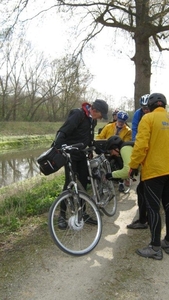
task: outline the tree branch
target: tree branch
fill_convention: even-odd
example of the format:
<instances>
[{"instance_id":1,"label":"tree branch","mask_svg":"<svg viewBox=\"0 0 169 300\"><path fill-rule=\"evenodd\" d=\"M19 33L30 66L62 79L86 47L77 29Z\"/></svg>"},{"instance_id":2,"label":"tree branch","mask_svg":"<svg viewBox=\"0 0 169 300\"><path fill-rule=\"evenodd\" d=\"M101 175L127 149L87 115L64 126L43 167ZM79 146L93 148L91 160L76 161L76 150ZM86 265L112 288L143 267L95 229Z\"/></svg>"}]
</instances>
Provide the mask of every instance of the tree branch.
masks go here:
<instances>
[{"instance_id":1,"label":"tree branch","mask_svg":"<svg viewBox=\"0 0 169 300\"><path fill-rule=\"evenodd\" d=\"M160 52L165 51L163 50L169 51L169 48L165 48L161 47L161 46L158 39L156 35L153 35L153 38L156 45Z\"/></svg>"}]
</instances>

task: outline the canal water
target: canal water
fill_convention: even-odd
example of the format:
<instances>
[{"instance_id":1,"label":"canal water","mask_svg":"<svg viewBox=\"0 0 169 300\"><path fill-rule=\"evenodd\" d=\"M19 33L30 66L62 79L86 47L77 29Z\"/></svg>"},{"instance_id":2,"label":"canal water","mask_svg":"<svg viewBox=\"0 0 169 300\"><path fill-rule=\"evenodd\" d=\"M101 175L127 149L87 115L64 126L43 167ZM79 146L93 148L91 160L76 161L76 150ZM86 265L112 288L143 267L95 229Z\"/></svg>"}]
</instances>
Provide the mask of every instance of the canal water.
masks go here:
<instances>
[{"instance_id":1,"label":"canal water","mask_svg":"<svg viewBox=\"0 0 169 300\"><path fill-rule=\"evenodd\" d=\"M50 147L42 146L41 148L33 149L28 149L23 148L16 151L1 152L0 155L0 188L11 184L20 181L33 177L39 174L40 174L40 172L37 161L37 157L40 155Z\"/></svg>"}]
</instances>

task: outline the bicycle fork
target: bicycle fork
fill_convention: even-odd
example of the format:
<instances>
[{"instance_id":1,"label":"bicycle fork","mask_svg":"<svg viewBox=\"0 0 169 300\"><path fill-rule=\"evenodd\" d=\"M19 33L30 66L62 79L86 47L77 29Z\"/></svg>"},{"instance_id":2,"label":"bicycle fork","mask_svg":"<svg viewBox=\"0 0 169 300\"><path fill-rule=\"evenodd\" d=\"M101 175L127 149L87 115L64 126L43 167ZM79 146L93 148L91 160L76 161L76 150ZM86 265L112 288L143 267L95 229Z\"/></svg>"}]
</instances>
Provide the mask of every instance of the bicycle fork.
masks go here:
<instances>
[{"instance_id":1,"label":"bicycle fork","mask_svg":"<svg viewBox=\"0 0 169 300\"><path fill-rule=\"evenodd\" d=\"M71 213L73 214L71 218L71 228L73 222L75 226L79 227L80 226L81 228L83 221L83 203L79 196L78 184L74 181L71 181L67 187L69 191L70 191L72 195L72 199L69 199L69 203L68 203L71 209ZM75 229L74 227L73 229Z\"/></svg>"}]
</instances>

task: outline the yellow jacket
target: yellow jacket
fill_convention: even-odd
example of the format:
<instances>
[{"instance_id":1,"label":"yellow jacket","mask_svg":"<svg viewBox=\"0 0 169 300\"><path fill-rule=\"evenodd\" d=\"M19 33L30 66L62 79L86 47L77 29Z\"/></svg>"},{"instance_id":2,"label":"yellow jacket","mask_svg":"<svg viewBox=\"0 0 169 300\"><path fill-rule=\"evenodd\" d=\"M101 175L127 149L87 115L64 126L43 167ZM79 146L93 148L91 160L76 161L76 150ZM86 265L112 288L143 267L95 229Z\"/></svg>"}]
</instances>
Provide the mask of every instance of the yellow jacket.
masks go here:
<instances>
[{"instance_id":1,"label":"yellow jacket","mask_svg":"<svg viewBox=\"0 0 169 300\"><path fill-rule=\"evenodd\" d=\"M117 132L116 126L116 122L112 123L110 123L105 126L102 130L101 133L96 136L96 139L107 139L111 137L112 136L116 135L116 130ZM124 125L121 130L120 130L118 134L120 138L124 141L130 141L132 138L132 132L130 128L125 123Z\"/></svg>"},{"instance_id":2,"label":"yellow jacket","mask_svg":"<svg viewBox=\"0 0 169 300\"><path fill-rule=\"evenodd\" d=\"M169 114L163 107L157 107L154 111L147 114L143 116L139 124L134 147L132 152L130 164L130 168L137 169L141 163L141 176L142 180L144 180L152 178L169 174Z\"/></svg>"}]
</instances>

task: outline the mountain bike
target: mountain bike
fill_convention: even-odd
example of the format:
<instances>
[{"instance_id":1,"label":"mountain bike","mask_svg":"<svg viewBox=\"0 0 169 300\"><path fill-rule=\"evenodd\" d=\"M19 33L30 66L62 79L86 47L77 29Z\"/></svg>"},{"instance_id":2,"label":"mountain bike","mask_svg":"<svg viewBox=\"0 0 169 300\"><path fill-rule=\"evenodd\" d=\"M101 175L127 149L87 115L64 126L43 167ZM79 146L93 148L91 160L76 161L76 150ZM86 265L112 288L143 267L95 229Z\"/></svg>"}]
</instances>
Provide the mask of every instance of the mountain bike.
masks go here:
<instances>
[{"instance_id":1,"label":"mountain bike","mask_svg":"<svg viewBox=\"0 0 169 300\"><path fill-rule=\"evenodd\" d=\"M83 144L75 144L68 146L63 144L60 151L67 161L67 166L69 170L70 182L67 187L67 190L63 191L55 200L50 208L48 221L50 233L55 243L59 248L59 249L68 254L75 256L81 256L86 254L93 250L97 245L101 237L102 231L102 219L101 215L104 214L110 217L114 216L117 206L116 196L113 182L106 179L106 173L111 172L110 164L103 153L90 159L90 153L96 148L90 147L82 150ZM70 153L74 149L84 152L86 156L91 189L87 192L83 187L79 181L76 174L72 171L72 165ZM65 213L67 226L64 230L58 228L58 220L60 213L60 208L65 206ZM97 225L92 225L88 223L88 218L90 217L95 220Z\"/></svg>"}]
</instances>

